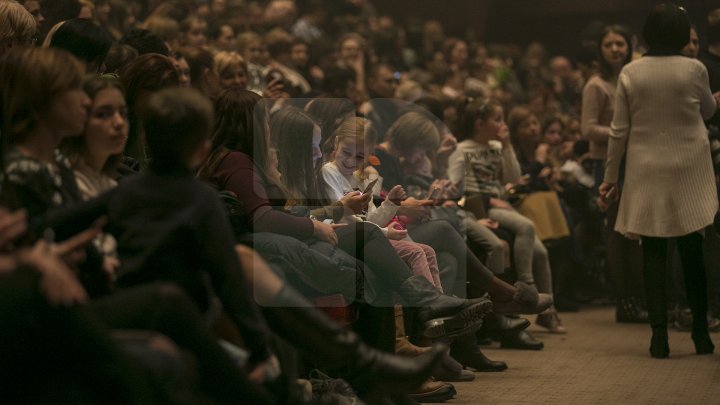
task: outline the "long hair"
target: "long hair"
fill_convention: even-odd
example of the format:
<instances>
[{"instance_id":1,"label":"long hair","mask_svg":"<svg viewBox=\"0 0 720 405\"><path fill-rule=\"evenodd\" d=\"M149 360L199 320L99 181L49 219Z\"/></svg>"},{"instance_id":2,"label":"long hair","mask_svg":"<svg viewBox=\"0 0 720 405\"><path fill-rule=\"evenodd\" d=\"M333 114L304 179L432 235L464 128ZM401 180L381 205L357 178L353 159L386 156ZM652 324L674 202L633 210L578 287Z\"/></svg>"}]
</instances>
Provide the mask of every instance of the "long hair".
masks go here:
<instances>
[{"instance_id":1,"label":"long hair","mask_svg":"<svg viewBox=\"0 0 720 405\"><path fill-rule=\"evenodd\" d=\"M82 88L84 68L79 60L66 51L57 49L29 48L19 49L8 52L0 67L0 81L2 113L0 117L2 124L2 134L3 144L12 145L20 141L30 132L35 129L39 122L39 116L48 108L55 96L70 90Z\"/></svg>"},{"instance_id":2,"label":"long hair","mask_svg":"<svg viewBox=\"0 0 720 405\"><path fill-rule=\"evenodd\" d=\"M215 119L211 140L212 148L209 157L198 172L198 177L207 179L212 176L214 170L228 151L236 151L241 152L250 157L256 168L263 175L267 172L268 158L268 142L264 124L266 116L265 107L261 97L255 93L244 89L236 88L231 88L221 92L214 101Z\"/></svg>"},{"instance_id":3,"label":"long hair","mask_svg":"<svg viewBox=\"0 0 720 405\"><path fill-rule=\"evenodd\" d=\"M324 187L320 186L312 155L312 146L313 130L316 124L307 114L296 108L289 107L281 110L273 115L270 125L271 129L271 139L277 152L278 162L278 171L281 173L289 204L298 203L302 205L315 206L325 205L327 201Z\"/></svg>"},{"instance_id":4,"label":"long hair","mask_svg":"<svg viewBox=\"0 0 720 405\"><path fill-rule=\"evenodd\" d=\"M631 62L632 60L633 50L630 32L624 27L620 25L610 25L605 27L604 27L599 38L597 49L598 64L600 76L606 81L611 79L614 74L614 69L605 59L602 54L602 42L606 36L612 33L622 36L627 45L627 54L625 59L623 62L623 66Z\"/></svg>"},{"instance_id":5,"label":"long hair","mask_svg":"<svg viewBox=\"0 0 720 405\"><path fill-rule=\"evenodd\" d=\"M86 80L83 86L85 93L94 101L97 95L102 91L106 89L116 89L124 95L124 91L121 84L117 79L107 76L89 76ZM85 147L86 141L85 135L81 136L66 138L62 143L60 148L64 156L68 158L74 167L81 156L83 148ZM116 174L116 170L122 159L122 154L109 156L102 169L103 173L112 177Z\"/></svg>"},{"instance_id":6,"label":"long hair","mask_svg":"<svg viewBox=\"0 0 720 405\"><path fill-rule=\"evenodd\" d=\"M334 138L336 130L343 120L355 115L355 106L350 100L343 98L332 98L320 97L312 99L306 106L305 110L315 121L321 127L321 147L325 159L328 159L334 147Z\"/></svg>"}]
</instances>

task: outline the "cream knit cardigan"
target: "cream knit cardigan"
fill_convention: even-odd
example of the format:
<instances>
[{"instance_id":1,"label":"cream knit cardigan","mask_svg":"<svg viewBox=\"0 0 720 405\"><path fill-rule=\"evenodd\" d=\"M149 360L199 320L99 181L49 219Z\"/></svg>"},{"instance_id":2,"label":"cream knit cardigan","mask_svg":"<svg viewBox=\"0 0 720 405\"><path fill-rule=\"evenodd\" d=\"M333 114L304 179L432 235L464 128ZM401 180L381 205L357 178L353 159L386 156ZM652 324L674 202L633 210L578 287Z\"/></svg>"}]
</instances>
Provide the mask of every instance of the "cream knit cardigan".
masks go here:
<instances>
[{"instance_id":1,"label":"cream knit cardigan","mask_svg":"<svg viewBox=\"0 0 720 405\"><path fill-rule=\"evenodd\" d=\"M682 236L702 229L711 224L719 206L716 192L707 131L703 121L713 115L717 107L710 90L707 70L699 61L680 56L651 56L640 59L625 66L621 72L616 91L615 110L611 128L605 174L605 181L616 184L621 160L626 153L626 172L615 229L622 234L661 237Z\"/></svg>"}]
</instances>

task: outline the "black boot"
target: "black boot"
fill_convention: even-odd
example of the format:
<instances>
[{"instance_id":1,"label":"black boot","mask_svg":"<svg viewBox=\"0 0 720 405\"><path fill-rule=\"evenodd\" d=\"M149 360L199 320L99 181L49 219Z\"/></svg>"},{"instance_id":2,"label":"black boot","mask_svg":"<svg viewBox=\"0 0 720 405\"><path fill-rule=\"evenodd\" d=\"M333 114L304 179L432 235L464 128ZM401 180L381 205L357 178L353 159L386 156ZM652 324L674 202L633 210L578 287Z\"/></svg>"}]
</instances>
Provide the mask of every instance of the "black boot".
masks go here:
<instances>
[{"instance_id":1,"label":"black boot","mask_svg":"<svg viewBox=\"0 0 720 405\"><path fill-rule=\"evenodd\" d=\"M477 340L473 333L469 335L461 336L455 339L452 346L451 355L460 362L463 366L472 368L479 372L494 372L506 370L508 368L506 363L501 361L493 361L487 358L481 351L477 344Z\"/></svg>"},{"instance_id":2,"label":"black boot","mask_svg":"<svg viewBox=\"0 0 720 405\"><path fill-rule=\"evenodd\" d=\"M273 300L272 306L264 307L263 312L272 330L304 353L331 367L346 366L350 373L346 379L357 388L366 389L381 389L391 391L409 392L417 388L430 377L447 351L447 347L438 343L427 353L411 359L397 356L379 351L364 344L356 333L346 329L328 318L324 314L312 307L310 303L286 284Z\"/></svg>"},{"instance_id":3,"label":"black boot","mask_svg":"<svg viewBox=\"0 0 720 405\"><path fill-rule=\"evenodd\" d=\"M706 273L703 258L702 238L699 234L695 233L678 238L678 248L680 253L685 281L686 292L688 301L692 314L692 337L697 354L709 354L714 352L714 346L709 336L709 331L707 314L708 310L707 287Z\"/></svg>"},{"instance_id":4,"label":"black boot","mask_svg":"<svg viewBox=\"0 0 720 405\"><path fill-rule=\"evenodd\" d=\"M492 301L486 296L474 299L463 299L441 294L424 276L410 276L399 285L397 292L410 307L419 307L416 316L417 321L423 323L425 336L432 338L457 336L473 332L481 327L483 317L492 311Z\"/></svg>"},{"instance_id":5,"label":"black boot","mask_svg":"<svg viewBox=\"0 0 720 405\"><path fill-rule=\"evenodd\" d=\"M669 347L667 329L666 327L652 327L653 332L651 340L651 345L649 349L650 354L654 358L667 358L669 355Z\"/></svg>"}]
</instances>

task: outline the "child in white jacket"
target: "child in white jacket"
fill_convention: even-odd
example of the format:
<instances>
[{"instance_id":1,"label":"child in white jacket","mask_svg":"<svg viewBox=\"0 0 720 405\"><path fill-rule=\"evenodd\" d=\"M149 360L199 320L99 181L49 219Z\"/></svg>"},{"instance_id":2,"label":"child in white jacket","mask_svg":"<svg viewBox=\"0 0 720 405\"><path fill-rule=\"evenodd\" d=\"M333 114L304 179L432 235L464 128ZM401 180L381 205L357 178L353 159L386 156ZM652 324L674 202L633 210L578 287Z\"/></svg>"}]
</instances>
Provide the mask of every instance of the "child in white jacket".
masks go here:
<instances>
[{"instance_id":1,"label":"child in white jacket","mask_svg":"<svg viewBox=\"0 0 720 405\"><path fill-rule=\"evenodd\" d=\"M347 193L360 191L379 195L382 188L382 179L368 163L376 138L376 132L364 118L351 117L341 123L336 132L333 160L325 164L321 170L328 196L332 200L339 200ZM413 242L402 224L393 221L401 201L407 198L402 186L395 186L388 193L382 204L378 208L371 199L364 215L348 215L343 218L344 222L367 221L378 225L388 238L398 254L408 265L414 274L426 277L438 290L442 291L435 251L429 246Z\"/></svg>"}]
</instances>

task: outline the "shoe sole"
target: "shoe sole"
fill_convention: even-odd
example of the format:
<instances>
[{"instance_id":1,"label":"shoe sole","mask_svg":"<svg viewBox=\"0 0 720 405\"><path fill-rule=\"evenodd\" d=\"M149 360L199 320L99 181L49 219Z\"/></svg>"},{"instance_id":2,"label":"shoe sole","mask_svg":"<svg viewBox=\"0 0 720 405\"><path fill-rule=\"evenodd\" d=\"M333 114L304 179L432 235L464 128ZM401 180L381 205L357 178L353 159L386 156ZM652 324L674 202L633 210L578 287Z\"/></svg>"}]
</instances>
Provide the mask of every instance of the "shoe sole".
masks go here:
<instances>
[{"instance_id":1,"label":"shoe sole","mask_svg":"<svg viewBox=\"0 0 720 405\"><path fill-rule=\"evenodd\" d=\"M409 394L408 396L414 400L419 403L442 403L446 401L454 398L457 393L455 389L451 387L443 387L436 390L428 393L418 394Z\"/></svg>"},{"instance_id":2,"label":"shoe sole","mask_svg":"<svg viewBox=\"0 0 720 405\"><path fill-rule=\"evenodd\" d=\"M429 338L451 337L455 337L474 332L482 326L482 319L491 312L493 307L492 302L488 301L474 304L464 309L454 316L435 319L425 322L424 335Z\"/></svg>"}]
</instances>

